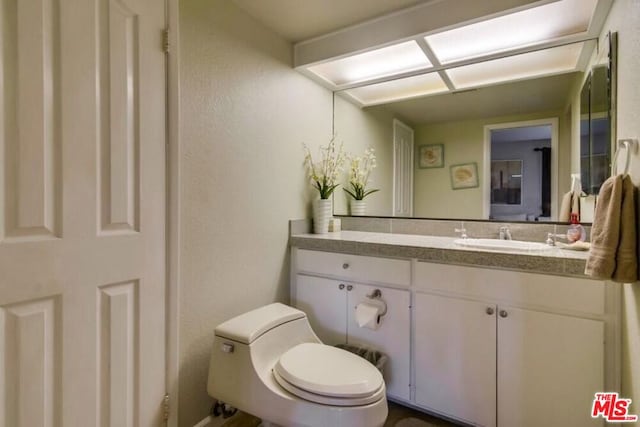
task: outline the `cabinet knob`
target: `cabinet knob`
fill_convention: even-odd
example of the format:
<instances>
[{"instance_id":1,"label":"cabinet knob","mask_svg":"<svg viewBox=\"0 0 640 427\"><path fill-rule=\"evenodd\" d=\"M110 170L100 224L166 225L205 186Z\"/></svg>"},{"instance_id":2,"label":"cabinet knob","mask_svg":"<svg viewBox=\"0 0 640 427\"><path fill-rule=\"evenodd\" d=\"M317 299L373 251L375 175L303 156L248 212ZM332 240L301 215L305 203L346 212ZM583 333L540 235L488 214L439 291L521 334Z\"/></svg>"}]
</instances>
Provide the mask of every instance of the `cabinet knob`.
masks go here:
<instances>
[{"instance_id":1,"label":"cabinet knob","mask_svg":"<svg viewBox=\"0 0 640 427\"><path fill-rule=\"evenodd\" d=\"M486 310L486 314L489 315L493 315L495 311L493 307L487 307Z\"/></svg>"},{"instance_id":2,"label":"cabinet knob","mask_svg":"<svg viewBox=\"0 0 640 427\"><path fill-rule=\"evenodd\" d=\"M348 285L347 287L347 291L351 291L353 289L353 285Z\"/></svg>"},{"instance_id":3,"label":"cabinet knob","mask_svg":"<svg viewBox=\"0 0 640 427\"><path fill-rule=\"evenodd\" d=\"M505 310L500 310L499 314L500 316L500 317L504 318L508 317L508 312Z\"/></svg>"},{"instance_id":4,"label":"cabinet knob","mask_svg":"<svg viewBox=\"0 0 640 427\"><path fill-rule=\"evenodd\" d=\"M340 290L342 290L346 287L345 286L344 284L339 284L339 286L338 286Z\"/></svg>"},{"instance_id":5,"label":"cabinet knob","mask_svg":"<svg viewBox=\"0 0 640 427\"><path fill-rule=\"evenodd\" d=\"M343 269L347 269L349 268L349 264L347 263L343 263L342 267Z\"/></svg>"}]
</instances>

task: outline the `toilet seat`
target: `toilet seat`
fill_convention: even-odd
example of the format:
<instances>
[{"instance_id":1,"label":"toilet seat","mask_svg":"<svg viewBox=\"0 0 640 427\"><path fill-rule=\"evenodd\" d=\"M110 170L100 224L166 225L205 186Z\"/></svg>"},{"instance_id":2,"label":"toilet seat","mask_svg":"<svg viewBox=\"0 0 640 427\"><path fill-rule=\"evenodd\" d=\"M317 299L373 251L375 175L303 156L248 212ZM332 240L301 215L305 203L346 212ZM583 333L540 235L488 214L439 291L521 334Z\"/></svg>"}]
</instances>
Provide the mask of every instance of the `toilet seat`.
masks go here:
<instances>
[{"instance_id":1,"label":"toilet seat","mask_svg":"<svg viewBox=\"0 0 640 427\"><path fill-rule=\"evenodd\" d=\"M367 361L356 355L340 349L319 343L304 343L291 348L280 357L273 370L274 379L286 390L293 394L306 400L328 405L345 406L352 406L365 405L376 401L384 397L385 393L384 382L380 371Z\"/></svg>"}]
</instances>

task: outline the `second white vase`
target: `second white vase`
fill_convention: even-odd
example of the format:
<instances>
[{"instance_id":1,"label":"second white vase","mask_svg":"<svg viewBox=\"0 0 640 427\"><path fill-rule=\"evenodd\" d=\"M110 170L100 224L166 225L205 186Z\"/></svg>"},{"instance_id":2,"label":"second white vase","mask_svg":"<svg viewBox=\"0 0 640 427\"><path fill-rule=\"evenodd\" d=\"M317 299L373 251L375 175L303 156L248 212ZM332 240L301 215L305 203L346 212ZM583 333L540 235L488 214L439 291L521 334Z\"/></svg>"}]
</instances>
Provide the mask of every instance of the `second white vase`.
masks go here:
<instances>
[{"instance_id":1,"label":"second white vase","mask_svg":"<svg viewBox=\"0 0 640 427\"><path fill-rule=\"evenodd\" d=\"M366 206L366 202L363 200L350 199L350 211L352 216L364 216L365 214Z\"/></svg>"}]
</instances>

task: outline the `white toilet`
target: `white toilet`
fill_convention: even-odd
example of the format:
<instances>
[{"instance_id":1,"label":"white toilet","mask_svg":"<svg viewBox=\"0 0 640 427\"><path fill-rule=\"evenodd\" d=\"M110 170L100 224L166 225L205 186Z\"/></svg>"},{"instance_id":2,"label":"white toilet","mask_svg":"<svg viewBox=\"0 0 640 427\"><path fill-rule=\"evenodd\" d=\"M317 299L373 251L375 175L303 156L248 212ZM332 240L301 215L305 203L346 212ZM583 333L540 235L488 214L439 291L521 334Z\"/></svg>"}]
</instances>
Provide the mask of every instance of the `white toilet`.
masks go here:
<instances>
[{"instance_id":1,"label":"white toilet","mask_svg":"<svg viewBox=\"0 0 640 427\"><path fill-rule=\"evenodd\" d=\"M363 358L343 350L322 344L311 328L304 312L279 303L274 303L243 314L221 324L216 328L208 380L208 393L213 397L272 423L288 427L306 426L311 427L378 427L384 424L388 412L383 378L378 369Z\"/></svg>"}]
</instances>

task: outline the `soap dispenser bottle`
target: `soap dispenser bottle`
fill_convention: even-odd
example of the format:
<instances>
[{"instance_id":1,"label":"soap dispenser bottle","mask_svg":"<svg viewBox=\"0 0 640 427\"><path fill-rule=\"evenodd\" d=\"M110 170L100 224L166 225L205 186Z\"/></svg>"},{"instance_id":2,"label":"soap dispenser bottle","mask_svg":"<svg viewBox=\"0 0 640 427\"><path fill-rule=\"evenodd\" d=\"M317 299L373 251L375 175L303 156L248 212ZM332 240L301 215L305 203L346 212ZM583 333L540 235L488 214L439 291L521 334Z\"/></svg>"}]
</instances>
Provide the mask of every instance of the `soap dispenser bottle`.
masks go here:
<instances>
[{"instance_id":1,"label":"soap dispenser bottle","mask_svg":"<svg viewBox=\"0 0 640 427\"><path fill-rule=\"evenodd\" d=\"M570 219L571 223L567 231L566 236L569 243L573 243L579 241L584 241L586 238L586 233L584 228L579 224L578 219L578 213L572 213Z\"/></svg>"}]
</instances>

